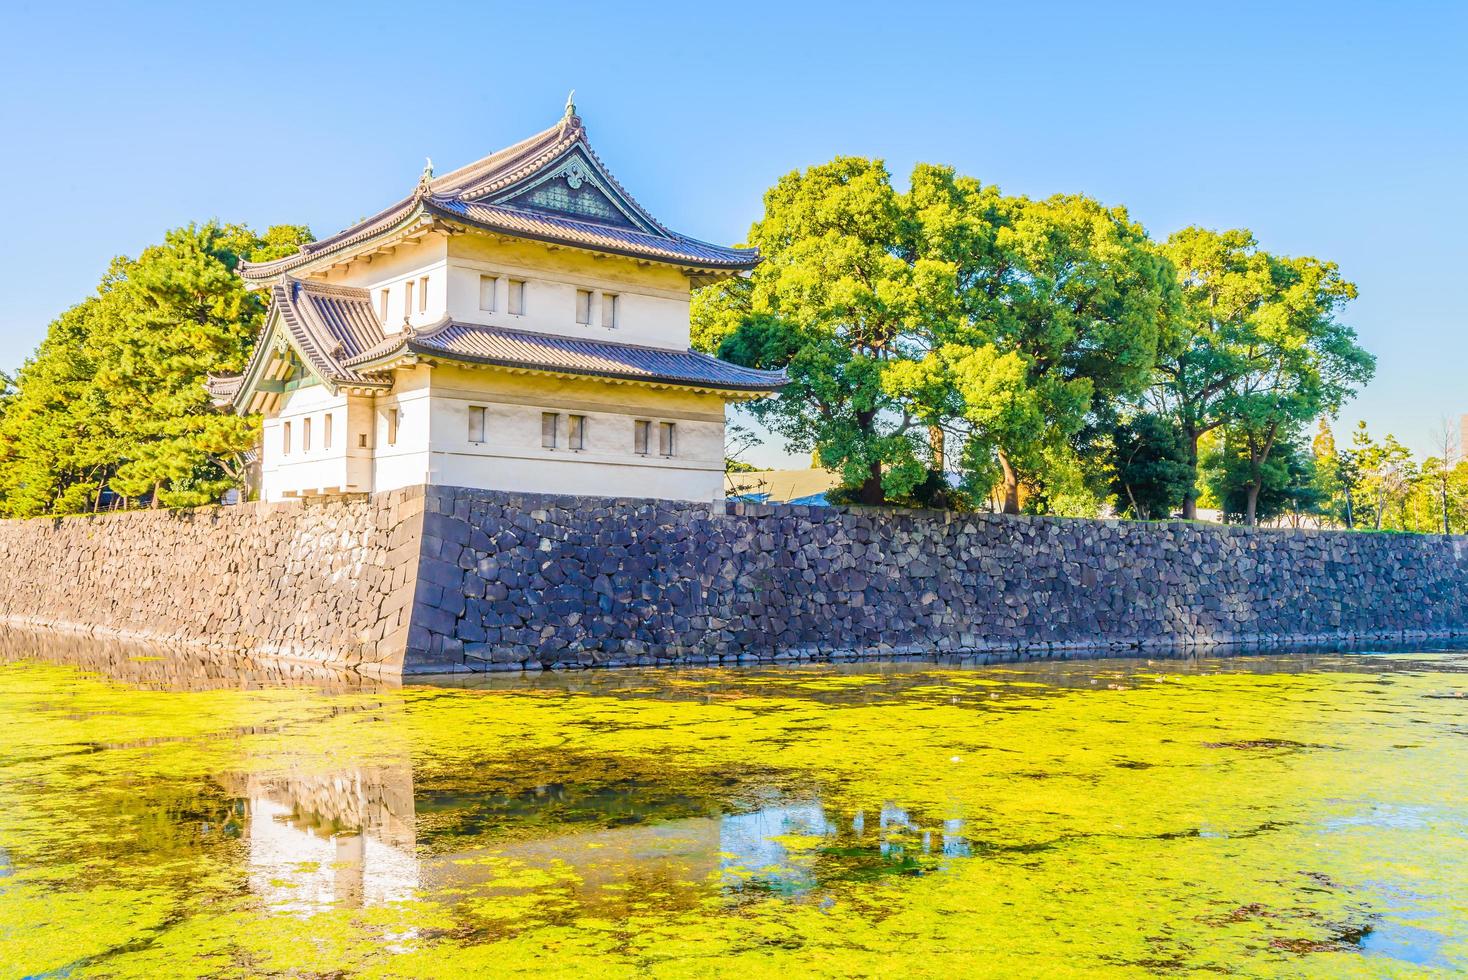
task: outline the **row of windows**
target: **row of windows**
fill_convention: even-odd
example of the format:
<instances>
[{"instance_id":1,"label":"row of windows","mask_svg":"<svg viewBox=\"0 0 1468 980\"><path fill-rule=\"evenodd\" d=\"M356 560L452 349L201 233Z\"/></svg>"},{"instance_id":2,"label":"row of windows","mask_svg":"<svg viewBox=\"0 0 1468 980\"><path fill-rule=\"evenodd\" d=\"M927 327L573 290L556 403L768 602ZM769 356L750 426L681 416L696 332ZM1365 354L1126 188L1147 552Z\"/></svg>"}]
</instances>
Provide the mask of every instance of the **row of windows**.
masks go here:
<instances>
[{"instance_id":1,"label":"row of windows","mask_svg":"<svg viewBox=\"0 0 1468 980\"><path fill-rule=\"evenodd\" d=\"M514 315L525 315L525 281L520 279L505 278L506 286L505 312ZM501 277L492 275L481 275L480 280L480 310L494 312L498 311L500 302L498 297Z\"/></svg>"},{"instance_id":2,"label":"row of windows","mask_svg":"<svg viewBox=\"0 0 1468 980\"><path fill-rule=\"evenodd\" d=\"M579 451L587 448L588 420L585 415L544 412L542 416L542 447L550 449L564 448ZM652 455L656 427L656 451L660 456L671 457L676 454L676 423L634 420L633 451L641 455ZM308 416L300 419L283 421L281 428L282 455L291 455L294 449L293 439L295 421L300 423L300 449L304 454L312 451L313 417ZM470 406L468 413L468 442L484 443L487 435L486 406ZM386 441L389 446L396 445L400 420L400 410L395 407L386 411ZM321 415L321 450L331 450L333 441L334 412ZM367 433L359 433L358 448L367 448Z\"/></svg>"},{"instance_id":3,"label":"row of windows","mask_svg":"<svg viewBox=\"0 0 1468 980\"><path fill-rule=\"evenodd\" d=\"M593 321L593 298L600 295L600 325L605 328L614 328L618 326L619 295L602 292L598 294L588 290L577 290L576 305L576 323L584 325L591 325Z\"/></svg>"},{"instance_id":4,"label":"row of windows","mask_svg":"<svg viewBox=\"0 0 1468 980\"><path fill-rule=\"evenodd\" d=\"M422 276L415 280L410 279L403 283L404 295L403 309L406 316L413 311L415 294L417 298L417 312L421 313L426 312L428 305L429 276ZM385 287L378 292L378 311L380 320L386 324L390 288Z\"/></svg>"},{"instance_id":5,"label":"row of windows","mask_svg":"<svg viewBox=\"0 0 1468 980\"><path fill-rule=\"evenodd\" d=\"M328 450L332 447L334 419L334 413L325 413L321 420L321 449ZM310 416L300 419L301 451L307 453L312 450L313 428L313 420ZM293 450L293 421L285 421L281 426L283 455L290 455Z\"/></svg>"},{"instance_id":6,"label":"row of windows","mask_svg":"<svg viewBox=\"0 0 1468 980\"><path fill-rule=\"evenodd\" d=\"M549 449L565 448L578 451L587 448L588 420L585 415L544 412L542 416L542 447ZM468 442L477 444L487 441L486 408L482 406L470 406L468 412ZM654 423L650 420L634 420L633 451L642 455L651 455ZM673 457L676 451L676 422L657 422L657 451L660 456Z\"/></svg>"},{"instance_id":7,"label":"row of windows","mask_svg":"<svg viewBox=\"0 0 1468 980\"><path fill-rule=\"evenodd\" d=\"M526 280L481 274L479 303L481 311L496 312L504 305L504 311L512 315L524 315L526 311ZM617 328L620 324L620 295L615 293L578 289L576 293L576 323L590 326L595 318L603 328ZM415 310L420 313L426 312L428 307L429 276L403 281L403 309L406 316ZM378 291L378 315L383 324L387 322L391 286ZM503 298L500 293L502 278L505 290Z\"/></svg>"}]
</instances>

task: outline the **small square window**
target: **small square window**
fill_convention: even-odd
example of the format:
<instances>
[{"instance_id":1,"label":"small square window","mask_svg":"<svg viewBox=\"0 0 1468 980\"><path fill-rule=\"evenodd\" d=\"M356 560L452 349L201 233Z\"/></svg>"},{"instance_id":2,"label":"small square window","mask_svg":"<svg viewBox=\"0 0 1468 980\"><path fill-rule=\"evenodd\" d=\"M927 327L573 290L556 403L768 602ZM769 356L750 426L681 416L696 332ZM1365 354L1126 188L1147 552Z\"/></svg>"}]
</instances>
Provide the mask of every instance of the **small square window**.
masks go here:
<instances>
[{"instance_id":1,"label":"small square window","mask_svg":"<svg viewBox=\"0 0 1468 980\"><path fill-rule=\"evenodd\" d=\"M291 422L287 421L282 424L282 451L283 455L289 455L292 449L291 445L292 441Z\"/></svg>"},{"instance_id":2,"label":"small square window","mask_svg":"<svg viewBox=\"0 0 1468 980\"><path fill-rule=\"evenodd\" d=\"M675 455L675 423L662 421L659 425L659 454L665 457L671 457Z\"/></svg>"},{"instance_id":3,"label":"small square window","mask_svg":"<svg viewBox=\"0 0 1468 980\"><path fill-rule=\"evenodd\" d=\"M328 450L332 447L334 413L326 413L323 418L323 448Z\"/></svg>"},{"instance_id":4,"label":"small square window","mask_svg":"<svg viewBox=\"0 0 1468 980\"><path fill-rule=\"evenodd\" d=\"M601 312L601 325L605 328L614 328L618 326L619 298L617 294L604 293L602 297Z\"/></svg>"},{"instance_id":5,"label":"small square window","mask_svg":"<svg viewBox=\"0 0 1468 980\"><path fill-rule=\"evenodd\" d=\"M576 323L589 325L591 321L591 292L587 290L576 290Z\"/></svg>"},{"instance_id":6,"label":"small square window","mask_svg":"<svg viewBox=\"0 0 1468 980\"><path fill-rule=\"evenodd\" d=\"M482 406L470 406L468 410L468 440L472 443L481 443L485 441L485 431L486 409Z\"/></svg>"},{"instance_id":7,"label":"small square window","mask_svg":"<svg viewBox=\"0 0 1468 980\"><path fill-rule=\"evenodd\" d=\"M568 448L574 450L581 450L585 448L585 442L586 420L584 416L572 414L568 418Z\"/></svg>"},{"instance_id":8,"label":"small square window","mask_svg":"<svg viewBox=\"0 0 1468 980\"><path fill-rule=\"evenodd\" d=\"M526 283L522 280L510 279L508 283L508 313L515 315L523 315L525 311L525 289Z\"/></svg>"},{"instance_id":9,"label":"small square window","mask_svg":"<svg viewBox=\"0 0 1468 980\"><path fill-rule=\"evenodd\" d=\"M368 448L368 437L367 433L359 433L358 442L358 447L363 449Z\"/></svg>"},{"instance_id":10,"label":"small square window","mask_svg":"<svg viewBox=\"0 0 1468 980\"><path fill-rule=\"evenodd\" d=\"M634 431L634 450L637 454L646 455L650 453L650 442L651 422L646 420L636 420Z\"/></svg>"},{"instance_id":11,"label":"small square window","mask_svg":"<svg viewBox=\"0 0 1468 980\"><path fill-rule=\"evenodd\" d=\"M498 286L498 277L494 276L482 275L480 279L480 298L479 302L481 311L493 312L496 308L496 294Z\"/></svg>"},{"instance_id":12,"label":"small square window","mask_svg":"<svg viewBox=\"0 0 1468 980\"><path fill-rule=\"evenodd\" d=\"M311 437L312 421L310 417L306 417L302 423L302 451L308 453L311 451Z\"/></svg>"},{"instance_id":13,"label":"small square window","mask_svg":"<svg viewBox=\"0 0 1468 980\"><path fill-rule=\"evenodd\" d=\"M558 413L542 413L542 444L543 448L555 449L557 443Z\"/></svg>"},{"instance_id":14,"label":"small square window","mask_svg":"<svg viewBox=\"0 0 1468 980\"><path fill-rule=\"evenodd\" d=\"M418 297L418 310L421 314L427 311L428 299L428 288L429 278L425 276L420 278L419 282Z\"/></svg>"}]
</instances>

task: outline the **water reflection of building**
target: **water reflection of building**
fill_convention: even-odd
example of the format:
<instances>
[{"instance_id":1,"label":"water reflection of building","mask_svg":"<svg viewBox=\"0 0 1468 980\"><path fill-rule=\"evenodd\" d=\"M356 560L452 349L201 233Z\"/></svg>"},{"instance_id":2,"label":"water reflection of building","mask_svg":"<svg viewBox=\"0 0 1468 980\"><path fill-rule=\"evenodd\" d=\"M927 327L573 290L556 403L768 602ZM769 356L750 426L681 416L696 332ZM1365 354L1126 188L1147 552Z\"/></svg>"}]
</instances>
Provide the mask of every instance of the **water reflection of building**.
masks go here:
<instances>
[{"instance_id":1,"label":"water reflection of building","mask_svg":"<svg viewBox=\"0 0 1468 980\"><path fill-rule=\"evenodd\" d=\"M241 777L228 787L247 801L245 834L249 887L269 904L284 911L306 913L329 907L362 907L405 901L422 894L500 894L555 881L560 892L590 914L616 915L620 907L656 898L666 908L693 906L712 888L757 888L797 895L833 879L855 874L921 873L969 852L957 820L930 825L891 804L868 813L833 811L819 801L773 801L753 809L728 808L709 800L703 815L686 815L687 801L679 806L635 786L615 803L606 799L606 788L541 787L518 796L455 796L456 816L436 799L421 816L407 766L319 776ZM419 819L450 829L420 833Z\"/></svg>"},{"instance_id":2,"label":"water reflection of building","mask_svg":"<svg viewBox=\"0 0 1468 980\"><path fill-rule=\"evenodd\" d=\"M330 907L354 908L410 899L419 885L410 770L405 768L367 769L315 776L266 777L248 776L221 778L226 790L245 801L244 837L250 888L277 909L308 913Z\"/></svg>"}]
</instances>

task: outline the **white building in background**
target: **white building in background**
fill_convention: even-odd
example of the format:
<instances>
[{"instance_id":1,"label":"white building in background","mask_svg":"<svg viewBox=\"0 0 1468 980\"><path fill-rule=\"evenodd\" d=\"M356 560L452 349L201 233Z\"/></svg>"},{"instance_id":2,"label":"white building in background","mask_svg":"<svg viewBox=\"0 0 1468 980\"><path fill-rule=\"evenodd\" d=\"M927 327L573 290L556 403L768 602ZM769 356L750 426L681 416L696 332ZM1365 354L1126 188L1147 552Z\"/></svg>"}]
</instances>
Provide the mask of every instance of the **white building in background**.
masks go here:
<instances>
[{"instance_id":1,"label":"white building in background","mask_svg":"<svg viewBox=\"0 0 1468 980\"><path fill-rule=\"evenodd\" d=\"M561 120L541 133L438 178L428 168L412 195L347 229L277 261L241 264L240 275L270 295L270 312L244 374L210 379L210 391L219 406L264 417L260 491L264 499L376 491L424 483L518 491L707 500L723 497L725 403L767 395L784 384L783 374L740 367L690 350L690 289L753 268L758 252L705 244L669 230L644 211L609 173L591 149L573 104Z\"/></svg>"}]
</instances>

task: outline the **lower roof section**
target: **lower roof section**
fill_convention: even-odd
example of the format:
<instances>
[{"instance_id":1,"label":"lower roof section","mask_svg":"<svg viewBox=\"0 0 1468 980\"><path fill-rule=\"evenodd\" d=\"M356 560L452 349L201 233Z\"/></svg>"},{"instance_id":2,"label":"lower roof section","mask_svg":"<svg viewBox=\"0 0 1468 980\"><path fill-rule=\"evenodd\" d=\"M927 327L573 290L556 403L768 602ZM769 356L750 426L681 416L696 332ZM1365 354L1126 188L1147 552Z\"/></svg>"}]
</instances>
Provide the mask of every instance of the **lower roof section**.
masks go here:
<instances>
[{"instance_id":1,"label":"lower roof section","mask_svg":"<svg viewBox=\"0 0 1468 980\"><path fill-rule=\"evenodd\" d=\"M421 332L407 332L384 339L383 343L346 361L346 367L367 374L407 354L517 369L694 388L756 394L776 391L787 383L784 372L751 369L690 350L671 350L458 322L449 320Z\"/></svg>"}]
</instances>

